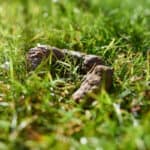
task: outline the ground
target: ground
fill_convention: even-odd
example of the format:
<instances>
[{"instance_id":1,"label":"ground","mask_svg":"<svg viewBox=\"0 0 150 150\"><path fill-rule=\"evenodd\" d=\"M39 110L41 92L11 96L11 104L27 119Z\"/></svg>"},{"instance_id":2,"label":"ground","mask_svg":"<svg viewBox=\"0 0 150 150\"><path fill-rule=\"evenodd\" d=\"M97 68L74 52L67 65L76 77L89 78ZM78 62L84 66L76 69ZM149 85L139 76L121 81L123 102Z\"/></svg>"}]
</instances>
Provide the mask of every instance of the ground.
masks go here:
<instances>
[{"instance_id":1,"label":"ground","mask_svg":"<svg viewBox=\"0 0 150 150\"><path fill-rule=\"evenodd\" d=\"M0 0L0 92L0 150L47 150L51 149L76 150L104 150L127 149L131 150L135 149L142 150L150 149L150 129L149 127L150 113L149 109L150 105L150 37L150 0L107 0L103 1L97 0L63 0L65 1L57 0ZM62 63L62 67L55 68L59 74L52 77L53 71L51 65L50 58L48 65L42 64L38 69L31 73L27 71L26 57L25 56L29 48L36 46L38 44L46 44L63 48L99 55L106 61L106 64L114 68L114 77L113 86L110 93L103 91L97 95L93 95L94 100L89 102L85 101L77 103L70 98L69 94L80 85L80 79L74 66L68 63ZM64 69L68 69L72 72L71 76L64 80L60 76Z\"/></svg>"}]
</instances>

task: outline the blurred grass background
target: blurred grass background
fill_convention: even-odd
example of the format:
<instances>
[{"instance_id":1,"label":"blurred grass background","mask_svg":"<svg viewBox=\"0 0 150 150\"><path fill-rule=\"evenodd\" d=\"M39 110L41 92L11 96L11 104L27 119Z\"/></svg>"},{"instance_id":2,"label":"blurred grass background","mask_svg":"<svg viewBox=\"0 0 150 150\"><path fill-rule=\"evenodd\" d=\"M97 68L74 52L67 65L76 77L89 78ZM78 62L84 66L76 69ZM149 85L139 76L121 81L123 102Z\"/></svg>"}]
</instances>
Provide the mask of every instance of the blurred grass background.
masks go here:
<instances>
[{"instance_id":1,"label":"blurred grass background","mask_svg":"<svg viewBox=\"0 0 150 150\"><path fill-rule=\"evenodd\" d=\"M134 149L143 150L150 149L150 130L149 126L150 114L149 110L150 104L150 45L150 0L104 0L106 1L98 0L62 0L0 0L0 149L24 150L28 149L35 150L64 149L62 150L97 150ZM114 86L110 95L104 91L98 96L92 104L81 103L77 104L69 98L57 93L56 83L55 79L51 79L48 69L43 78L39 77L36 72L29 76L26 68L25 55L29 48L36 46L38 43L51 45L61 48L66 48L102 56L105 61L114 68ZM68 85L66 84L65 91Z\"/></svg>"}]
</instances>

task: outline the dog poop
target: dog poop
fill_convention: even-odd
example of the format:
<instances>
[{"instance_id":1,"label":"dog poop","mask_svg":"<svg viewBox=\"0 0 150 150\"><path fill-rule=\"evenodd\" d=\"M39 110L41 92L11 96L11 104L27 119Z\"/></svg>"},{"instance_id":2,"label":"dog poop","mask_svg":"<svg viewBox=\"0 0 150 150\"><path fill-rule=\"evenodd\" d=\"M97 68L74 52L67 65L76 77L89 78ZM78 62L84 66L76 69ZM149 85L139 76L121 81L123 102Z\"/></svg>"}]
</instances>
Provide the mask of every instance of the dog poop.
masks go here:
<instances>
[{"instance_id":1,"label":"dog poop","mask_svg":"<svg viewBox=\"0 0 150 150\"><path fill-rule=\"evenodd\" d=\"M71 63L76 62L76 67L77 65L80 71L79 73L84 76L84 79L79 88L73 93L72 98L76 101L78 102L79 101L85 97L90 93L94 93L99 92L102 87L103 86L107 91L110 90L111 86L112 86L113 74L113 69L110 67L105 65L105 64L101 57L94 55L84 53L70 50L66 49L60 49L58 48L45 45L41 45L30 49L27 54L27 69L30 71L35 70L41 62L47 58L51 55L52 57L52 63L54 63L58 60L60 60L65 61L67 57Z\"/></svg>"}]
</instances>

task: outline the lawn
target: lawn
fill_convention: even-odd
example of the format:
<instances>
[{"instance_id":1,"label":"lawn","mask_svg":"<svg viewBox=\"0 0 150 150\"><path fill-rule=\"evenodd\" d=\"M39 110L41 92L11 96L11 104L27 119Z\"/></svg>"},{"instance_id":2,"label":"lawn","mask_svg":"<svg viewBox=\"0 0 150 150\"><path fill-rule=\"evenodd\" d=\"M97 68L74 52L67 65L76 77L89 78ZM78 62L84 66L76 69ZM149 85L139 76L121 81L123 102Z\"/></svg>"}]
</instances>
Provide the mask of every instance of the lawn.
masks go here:
<instances>
[{"instance_id":1,"label":"lawn","mask_svg":"<svg viewBox=\"0 0 150 150\"><path fill-rule=\"evenodd\" d=\"M150 149L150 0L51 0L0 0L0 150L83 150L146 150ZM37 69L31 73L27 71L26 54L31 47L35 47L38 44L45 44L67 49L79 51L100 56L105 60L106 64L114 68L113 86L110 93L103 91L95 96L95 99L89 103L85 100L80 103L77 103L71 99L71 94L81 83L80 78L76 71L74 66L68 65L72 75L64 80L61 75L65 67L55 68L51 67L51 63L47 64L43 64ZM52 73L57 70L58 74L53 78ZM58 84L64 85L59 88Z\"/></svg>"}]
</instances>

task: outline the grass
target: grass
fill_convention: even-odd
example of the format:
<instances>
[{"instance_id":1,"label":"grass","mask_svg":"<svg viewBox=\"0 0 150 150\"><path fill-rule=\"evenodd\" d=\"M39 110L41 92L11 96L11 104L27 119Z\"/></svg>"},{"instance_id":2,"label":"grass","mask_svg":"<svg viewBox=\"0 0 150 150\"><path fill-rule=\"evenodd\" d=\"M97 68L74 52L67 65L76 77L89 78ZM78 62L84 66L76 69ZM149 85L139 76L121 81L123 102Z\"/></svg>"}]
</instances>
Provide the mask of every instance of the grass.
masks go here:
<instances>
[{"instance_id":1,"label":"grass","mask_svg":"<svg viewBox=\"0 0 150 150\"><path fill-rule=\"evenodd\" d=\"M0 61L0 150L45 150L52 149L75 150L82 150L127 149L131 150L135 149L142 150L150 149L150 129L149 127L150 113L149 109L150 105L150 44L150 4L149 0L115 0L117 1L109 0L102 1L96 0L63 0L65 1L39 0L0 0ZM114 68L114 84L112 90L109 94L104 91L96 96L95 100L90 105L85 102L78 104L71 100L68 94L72 92L80 83L79 78L74 67L68 66L73 75L69 78L67 82L63 80L59 73L63 72L62 68L58 68L58 74L56 78L51 77L53 70L50 64L45 68L43 63L32 75L27 72L25 55L29 48L36 46L37 43L44 44L71 49L101 56L106 62L106 63ZM42 72L45 72L41 78L38 74ZM64 84L60 88L58 84ZM51 74L48 68L51 68Z\"/></svg>"}]
</instances>

